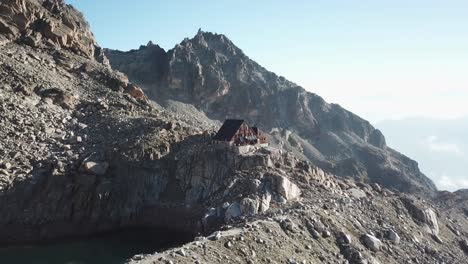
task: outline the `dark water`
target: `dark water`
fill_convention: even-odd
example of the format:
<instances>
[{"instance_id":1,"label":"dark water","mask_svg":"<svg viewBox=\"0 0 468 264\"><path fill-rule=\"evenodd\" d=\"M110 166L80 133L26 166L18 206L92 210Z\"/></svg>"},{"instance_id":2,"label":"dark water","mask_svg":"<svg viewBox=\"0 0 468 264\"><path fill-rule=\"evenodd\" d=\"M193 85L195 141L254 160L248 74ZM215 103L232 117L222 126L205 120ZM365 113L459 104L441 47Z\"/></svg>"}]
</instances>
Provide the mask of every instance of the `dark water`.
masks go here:
<instances>
[{"instance_id":1,"label":"dark water","mask_svg":"<svg viewBox=\"0 0 468 264\"><path fill-rule=\"evenodd\" d=\"M137 254L142 254L153 253L191 241L193 237L189 234L158 229L130 229L127 230L103 234L98 236L78 239L58 241L39 245L19 246L4 248L0 248L0 264L105 264L118 264L125 263L126 260Z\"/></svg>"}]
</instances>

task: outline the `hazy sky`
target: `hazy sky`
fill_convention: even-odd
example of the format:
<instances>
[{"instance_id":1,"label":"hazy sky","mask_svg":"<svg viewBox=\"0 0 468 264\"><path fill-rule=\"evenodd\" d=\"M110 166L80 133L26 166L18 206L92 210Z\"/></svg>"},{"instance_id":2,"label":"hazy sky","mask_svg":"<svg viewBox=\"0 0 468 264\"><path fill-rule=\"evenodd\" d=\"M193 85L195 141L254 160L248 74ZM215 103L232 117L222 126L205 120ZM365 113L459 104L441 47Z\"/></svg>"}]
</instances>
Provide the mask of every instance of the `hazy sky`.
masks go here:
<instances>
[{"instance_id":1,"label":"hazy sky","mask_svg":"<svg viewBox=\"0 0 468 264\"><path fill-rule=\"evenodd\" d=\"M151 40L168 50L185 38L194 36L199 29L225 34L249 56L270 70L324 97L327 101L337 103L373 122L385 119L418 116L446 118L468 116L468 0L393 0L389 1L361 0L324 0L320 1L248 0L229 1L211 0L200 1L188 0L140 0L136 1L120 0L67 0L85 14L101 46L124 50L135 48Z\"/></svg>"}]
</instances>

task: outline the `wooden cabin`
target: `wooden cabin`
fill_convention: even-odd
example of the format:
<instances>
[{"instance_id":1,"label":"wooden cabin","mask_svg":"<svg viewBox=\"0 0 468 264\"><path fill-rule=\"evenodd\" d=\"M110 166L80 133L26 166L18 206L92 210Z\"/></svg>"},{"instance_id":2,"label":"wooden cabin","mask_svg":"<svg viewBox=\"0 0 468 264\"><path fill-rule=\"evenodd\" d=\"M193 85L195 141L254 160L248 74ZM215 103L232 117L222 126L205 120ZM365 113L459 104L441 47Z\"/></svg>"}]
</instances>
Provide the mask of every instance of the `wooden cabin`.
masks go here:
<instances>
[{"instance_id":1,"label":"wooden cabin","mask_svg":"<svg viewBox=\"0 0 468 264\"><path fill-rule=\"evenodd\" d=\"M258 144L266 144L268 143L266 134L257 127L251 127L252 130L256 136L258 141Z\"/></svg>"},{"instance_id":2,"label":"wooden cabin","mask_svg":"<svg viewBox=\"0 0 468 264\"><path fill-rule=\"evenodd\" d=\"M245 120L233 119L227 119L213 138L213 141L217 143L226 143L230 145L239 146L254 145L263 144L267 144L267 139L266 134L256 127L249 127Z\"/></svg>"}]
</instances>

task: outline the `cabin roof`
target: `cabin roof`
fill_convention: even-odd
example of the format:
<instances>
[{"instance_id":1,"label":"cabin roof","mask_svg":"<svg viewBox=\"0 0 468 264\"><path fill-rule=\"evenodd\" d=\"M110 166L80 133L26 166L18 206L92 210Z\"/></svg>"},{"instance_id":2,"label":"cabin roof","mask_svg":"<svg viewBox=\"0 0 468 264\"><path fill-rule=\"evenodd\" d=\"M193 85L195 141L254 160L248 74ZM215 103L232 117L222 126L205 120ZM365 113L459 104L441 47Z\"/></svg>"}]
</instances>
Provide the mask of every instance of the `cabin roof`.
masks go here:
<instances>
[{"instance_id":1,"label":"cabin roof","mask_svg":"<svg viewBox=\"0 0 468 264\"><path fill-rule=\"evenodd\" d=\"M215 140L222 141L231 141L234 136L244 122L244 120L234 119L227 119L223 124L213 139Z\"/></svg>"}]
</instances>

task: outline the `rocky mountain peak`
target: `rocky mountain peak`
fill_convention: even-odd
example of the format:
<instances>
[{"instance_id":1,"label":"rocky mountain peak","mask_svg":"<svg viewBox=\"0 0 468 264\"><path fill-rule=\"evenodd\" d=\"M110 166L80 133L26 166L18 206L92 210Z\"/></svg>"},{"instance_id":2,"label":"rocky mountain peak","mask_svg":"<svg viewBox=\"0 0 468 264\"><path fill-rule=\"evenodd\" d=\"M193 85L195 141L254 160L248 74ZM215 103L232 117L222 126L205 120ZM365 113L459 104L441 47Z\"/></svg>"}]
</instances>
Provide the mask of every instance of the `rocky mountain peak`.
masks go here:
<instances>
[{"instance_id":1,"label":"rocky mountain peak","mask_svg":"<svg viewBox=\"0 0 468 264\"><path fill-rule=\"evenodd\" d=\"M292 152L302 159L312 161L323 169L344 177L351 177L364 181L375 182L403 191L419 191L431 193L436 189L434 184L420 172L416 162L387 147L384 135L367 121L335 104L329 104L319 96L308 91L294 83L269 71L248 57L224 35L199 30L193 38L184 40L174 48L166 52L133 51L127 53L109 50L106 53L113 67L127 74L132 81L140 85L150 97L165 106L168 102L176 101L192 105L211 119L222 121L227 118L247 119L249 123L256 124L271 134L273 144Z\"/></svg>"},{"instance_id":2,"label":"rocky mountain peak","mask_svg":"<svg viewBox=\"0 0 468 264\"><path fill-rule=\"evenodd\" d=\"M207 52L212 52L226 55L235 56L245 56L241 49L240 49L228 38L224 35L210 32L206 32L199 29L196 35L192 39L187 38L183 40L180 44L176 46L175 50L180 49L187 49L204 50Z\"/></svg>"}]
</instances>

